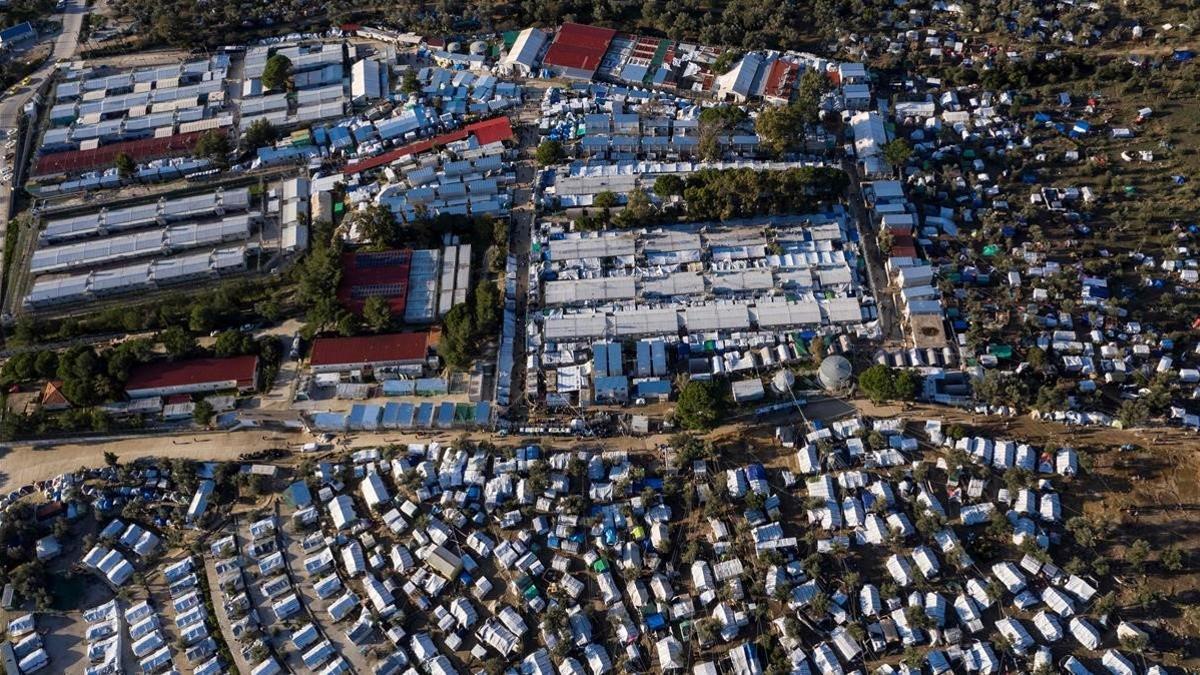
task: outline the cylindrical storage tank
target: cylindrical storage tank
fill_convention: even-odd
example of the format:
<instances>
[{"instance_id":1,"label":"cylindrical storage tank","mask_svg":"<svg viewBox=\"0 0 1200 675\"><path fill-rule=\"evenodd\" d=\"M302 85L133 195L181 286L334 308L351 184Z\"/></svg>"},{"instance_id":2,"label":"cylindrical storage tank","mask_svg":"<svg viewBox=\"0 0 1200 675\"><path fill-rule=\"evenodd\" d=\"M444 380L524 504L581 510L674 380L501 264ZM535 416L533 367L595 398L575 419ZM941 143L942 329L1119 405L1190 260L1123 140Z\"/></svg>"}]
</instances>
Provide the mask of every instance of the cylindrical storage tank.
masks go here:
<instances>
[{"instance_id":1,"label":"cylindrical storage tank","mask_svg":"<svg viewBox=\"0 0 1200 675\"><path fill-rule=\"evenodd\" d=\"M487 42L480 40L478 40L471 43L469 50L471 55L482 55L486 54L488 47Z\"/></svg>"},{"instance_id":2,"label":"cylindrical storage tank","mask_svg":"<svg viewBox=\"0 0 1200 675\"><path fill-rule=\"evenodd\" d=\"M850 363L845 357L838 355L830 355L823 360L818 370L818 378L824 388L829 391L840 391L849 386L852 374L852 367Z\"/></svg>"}]
</instances>

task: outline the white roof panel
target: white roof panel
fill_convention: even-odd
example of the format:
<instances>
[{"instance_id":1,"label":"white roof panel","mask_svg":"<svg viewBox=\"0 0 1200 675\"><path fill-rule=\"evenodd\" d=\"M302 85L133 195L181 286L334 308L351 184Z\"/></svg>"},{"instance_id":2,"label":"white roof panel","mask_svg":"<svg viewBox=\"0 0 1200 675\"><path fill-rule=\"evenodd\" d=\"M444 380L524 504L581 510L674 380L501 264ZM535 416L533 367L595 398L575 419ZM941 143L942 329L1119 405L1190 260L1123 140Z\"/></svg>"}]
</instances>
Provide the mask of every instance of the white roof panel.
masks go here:
<instances>
[{"instance_id":1,"label":"white roof panel","mask_svg":"<svg viewBox=\"0 0 1200 675\"><path fill-rule=\"evenodd\" d=\"M816 326L821 324L821 313L820 304L813 302L759 302L752 311L756 322L761 328L808 325Z\"/></svg>"},{"instance_id":2,"label":"white roof panel","mask_svg":"<svg viewBox=\"0 0 1200 675\"><path fill-rule=\"evenodd\" d=\"M593 302L604 302L616 300L633 299L636 295L634 277L607 277L591 279L548 281L544 287L544 299L547 306Z\"/></svg>"},{"instance_id":3,"label":"white roof panel","mask_svg":"<svg viewBox=\"0 0 1200 675\"><path fill-rule=\"evenodd\" d=\"M692 306L687 308L685 313L687 330L693 333L720 330L743 330L750 327L750 316L748 306L743 303L723 303Z\"/></svg>"}]
</instances>

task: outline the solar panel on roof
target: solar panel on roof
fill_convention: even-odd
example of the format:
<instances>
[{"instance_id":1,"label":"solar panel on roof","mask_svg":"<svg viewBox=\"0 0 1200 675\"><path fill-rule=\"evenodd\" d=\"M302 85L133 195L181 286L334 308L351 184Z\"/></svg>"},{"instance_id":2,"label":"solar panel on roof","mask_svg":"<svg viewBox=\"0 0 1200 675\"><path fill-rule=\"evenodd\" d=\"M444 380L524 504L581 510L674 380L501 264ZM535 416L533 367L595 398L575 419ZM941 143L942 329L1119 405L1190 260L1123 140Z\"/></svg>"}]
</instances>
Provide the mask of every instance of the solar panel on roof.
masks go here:
<instances>
[{"instance_id":1,"label":"solar panel on roof","mask_svg":"<svg viewBox=\"0 0 1200 675\"><path fill-rule=\"evenodd\" d=\"M368 298L380 296L383 297L393 297L401 295L405 293L407 288L407 283L388 283L384 284L374 284L360 285L352 287L350 294L351 298L357 300L364 300Z\"/></svg>"},{"instance_id":2,"label":"solar panel on roof","mask_svg":"<svg viewBox=\"0 0 1200 675\"><path fill-rule=\"evenodd\" d=\"M411 252L407 251L388 251L384 252L361 253L355 256L355 267L362 269L367 269L403 265L408 264L411 259Z\"/></svg>"}]
</instances>

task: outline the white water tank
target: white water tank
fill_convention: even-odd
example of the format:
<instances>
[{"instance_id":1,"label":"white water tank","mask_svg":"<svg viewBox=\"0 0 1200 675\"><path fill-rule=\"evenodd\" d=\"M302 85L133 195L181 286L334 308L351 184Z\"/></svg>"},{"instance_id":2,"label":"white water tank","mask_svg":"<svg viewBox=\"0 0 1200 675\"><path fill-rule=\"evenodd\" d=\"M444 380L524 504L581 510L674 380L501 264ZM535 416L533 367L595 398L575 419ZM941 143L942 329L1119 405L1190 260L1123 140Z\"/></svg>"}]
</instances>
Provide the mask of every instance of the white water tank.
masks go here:
<instances>
[{"instance_id":1,"label":"white water tank","mask_svg":"<svg viewBox=\"0 0 1200 675\"><path fill-rule=\"evenodd\" d=\"M838 355L832 355L827 357L822 361L818 371L818 378L822 385L827 391L834 392L842 391L849 386L852 374L852 367L850 363L845 357Z\"/></svg>"}]
</instances>

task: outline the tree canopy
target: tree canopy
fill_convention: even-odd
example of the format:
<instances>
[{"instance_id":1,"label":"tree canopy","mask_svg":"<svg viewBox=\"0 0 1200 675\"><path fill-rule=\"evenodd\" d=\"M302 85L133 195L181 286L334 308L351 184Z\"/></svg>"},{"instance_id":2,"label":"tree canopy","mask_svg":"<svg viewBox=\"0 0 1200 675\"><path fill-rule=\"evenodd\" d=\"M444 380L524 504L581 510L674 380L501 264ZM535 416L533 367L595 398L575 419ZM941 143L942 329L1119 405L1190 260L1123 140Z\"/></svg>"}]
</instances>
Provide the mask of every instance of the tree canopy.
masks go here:
<instances>
[{"instance_id":1,"label":"tree canopy","mask_svg":"<svg viewBox=\"0 0 1200 675\"><path fill-rule=\"evenodd\" d=\"M213 407L208 401L203 399L195 403L193 414L194 421L201 426L208 426L211 422L215 414Z\"/></svg>"},{"instance_id":2,"label":"tree canopy","mask_svg":"<svg viewBox=\"0 0 1200 675\"><path fill-rule=\"evenodd\" d=\"M722 153L720 138L731 133L748 118L744 109L739 106L714 106L703 109L699 117L697 150L704 160L715 161L721 159Z\"/></svg>"},{"instance_id":3,"label":"tree canopy","mask_svg":"<svg viewBox=\"0 0 1200 675\"><path fill-rule=\"evenodd\" d=\"M858 386L873 402L878 403L890 400L894 393L893 381L894 377L890 368L881 364L875 364L861 373L858 378Z\"/></svg>"},{"instance_id":4,"label":"tree canopy","mask_svg":"<svg viewBox=\"0 0 1200 675\"><path fill-rule=\"evenodd\" d=\"M663 174L656 178L653 187L653 193L661 199L665 199L671 196L677 196L682 195L684 188L684 180L678 176L670 174Z\"/></svg>"},{"instance_id":5,"label":"tree canopy","mask_svg":"<svg viewBox=\"0 0 1200 675\"><path fill-rule=\"evenodd\" d=\"M377 333L384 332L390 329L393 319L389 302L386 298L379 296L372 296L365 300L362 313L363 321L370 330Z\"/></svg>"},{"instance_id":6,"label":"tree canopy","mask_svg":"<svg viewBox=\"0 0 1200 675\"><path fill-rule=\"evenodd\" d=\"M442 336L437 350L447 365L457 369L466 369L480 353L480 344L495 334L499 328L503 298L498 286L492 280L482 279L477 283L469 297L469 302L456 305L443 318Z\"/></svg>"},{"instance_id":7,"label":"tree canopy","mask_svg":"<svg viewBox=\"0 0 1200 675\"><path fill-rule=\"evenodd\" d=\"M911 371L891 368L882 364L876 364L861 372L858 378L858 386L874 403L881 403L894 400L910 401L916 399L920 392L921 378Z\"/></svg>"},{"instance_id":8,"label":"tree canopy","mask_svg":"<svg viewBox=\"0 0 1200 675\"><path fill-rule=\"evenodd\" d=\"M535 159L539 165L544 167L560 163L565 157L565 153L561 142L554 140L544 140L537 147L535 155Z\"/></svg>"},{"instance_id":9,"label":"tree canopy","mask_svg":"<svg viewBox=\"0 0 1200 675\"><path fill-rule=\"evenodd\" d=\"M231 148L229 138L224 132L217 130L209 130L200 136L193 148L193 155L198 158L207 158L219 165L226 164Z\"/></svg>"},{"instance_id":10,"label":"tree canopy","mask_svg":"<svg viewBox=\"0 0 1200 675\"><path fill-rule=\"evenodd\" d=\"M483 336L495 333L499 327L502 310L503 299L498 286L492 281L484 279L475 286L473 295L474 313L474 325L476 333Z\"/></svg>"},{"instance_id":11,"label":"tree canopy","mask_svg":"<svg viewBox=\"0 0 1200 675\"><path fill-rule=\"evenodd\" d=\"M593 205L599 208L606 209L618 205L618 197L616 193L610 190L605 190L596 194L593 199Z\"/></svg>"},{"instance_id":12,"label":"tree canopy","mask_svg":"<svg viewBox=\"0 0 1200 675\"><path fill-rule=\"evenodd\" d=\"M474 324L472 312L468 305L464 303L453 306L449 312L443 317L442 334L438 347L439 354L449 366L459 369L465 368L470 364L472 356L475 352L473 341L474 335Z\"/></svg>"},{"instance_id":13,"label":"tree canopy","mask_svg":"<svg viewBox=\"0 0 1200 675\"><path fill-rule=\"evenodd\" d=\"M913 153L913 148L905 138L898 138L889 142L883 146L883 155L886 162L896 170L900 169L906 164Z\"/></svg>"},{"instance_id":14,"label":"tree canopy","mask_svg":"<svg viewBox=\"0 0 1200 675\"><path fill-rule=\"evenodd\" d=\"M288 84L292 71L292 64L289 58L282 54L274 54L267 61L261 77L261 81L264 88L268 90L272 90L285 88Z\"/></svg>"},{"instance_id":15,"label":"tree canopy","mask_svg":"<svg viewBox=\"0 0 1200 675\"><path fill-rule=\"evenodd\" d=\"M229 357L250 354L257 350L253 336L249 333L245 333L237 330L227 330L219 333L212 347L215 357Z\"/></svg>"},{"instance_id":16,"label":"tree canopy","mask_svg":"<svg viewBox=\"0 0 1200 675\"><path fill-rule=\"evenodd\" d=\"M712 65L713 72L719 74L723 74L727 72L742 58L743 54L737 50L727 50L719 55L714 61Z\"/></svg>"},{"instance_id":17,"label":"tree canopy","mask_svg":"<svg viewBox=\"0 0 1200 675\"><path fill-rule=\"evenodd\" d=\"M275 142L278 137L278 132L269 120L265 119L259 119L252 123L245 132L242 139L243 150L248 151L267 146Z\"/></svg>"},{"instance_id":18,"label":"tree canopy","mask_svg":"<svg viewBox=\"0 0 1200 675\"><path fill-rule=\"evenodd\" d=\"M297 280L297 299L302 307L306 307L306 333L313 334L332 324L336 324L346 313L338 303L336 296L337 289L341 279L341 248L339 244L315 238L312 248L296 270Z\"/></svg>"},{"instance_id":19,"label":"tree canopy","mask_svg":"<svg viewBox=\"0 0 1200 675\"><path fill-rule=\"evenodd\" d=\"M643 190L635 190L628 192L626 205L616 217L617 224L622 227L633 227L645 224L655 216L654 207L647 193Z\"/></svg>"},{"instance_id":20,"label":"tree canopy","mask_svg":"<svg viewBox=\"0 0 1200 675\"><path fill-rule=\"evenodd\" d=\"M197 348L196 339L186 330L178 326L171 326L160 333L158 339L171 358L183 357L192 354Z\"/></svg>"},{"instance_id":21,"label":"tree canopy","mask_svg":"<svg viewBox=\"0 0 1200 675\"><path fill-rule=\"evenodd\" d=\"M995 406L1010 406L1020 408L1028 402L1030 394L1027 383L1015 375L995 370L988 370L982 377L973 382L973 390L976 400Z\"/></svg>"},{"instance_id":22,"label":"tree canopy","mask_svg":"<svg viewBox=\"0 0 1200 675\"><path fill-rule=\"evenodd\" d=\"M761 146L767 151L777 155L795 149L804 140L805 121L798 107L794 104L779 106L770 106L761 111L755 121L755 130L760 139Z\"/></svg>"},{"instance_id":23,"label":"tree canopy","mask_svg":"<svg viewBox=\"0 0 1200 675\"><path fill-rule=\"evenodd\" d=\"M726 220L736 218L787 213L801 213L814 210L820 202L839 198L849 184L848 176L840 169L829 167L803 167L777 171L756 171L752 169L705 169L690 174L686 180L683 194L688 218L694 220Z\"/></svg>"},{"instance_id":24,"label":"tree canopy","mask_svg":"<svg viewBox=\"0 0 1200 675\"><path fill-rule=\"evenodd\" d=\"M718 425L724 416L725 408L724 397L717 382L691 379L681 389L675 412L676 419L682 428L690 430L709 430Z\"/></svg>"},{"instance_id":25,"label":"tree canopy","mask_svg":"<svg viewBox=\"0 0 1200 675\"><path fill-rule=\"evenodd\" d=\"M114 158L114 166L118 171L119 176L124 179L132 177L136 171L136 164L129 154L122 152L118 152Z\"/></svg>"},{"instance_id":26,"label":"tree canopy","mask_svg":"<svg viewBox=\"0 0 1200 675\"><path fill-rule=\"evenodd\" d=\"M397 221L392 211L384 205L376 204L370 204L365 208L354 211L348 218L348 225L356 228L362 238L371 242L373 248L390 248L399 244L399 230Z\"/></svg>"},{"instance_id":27,"label":"tree canopy","mask_svg":"<svg viewBox=\"0 0 1200 675\"><path fill-rule=\"evenodd\" d=\"M795 150L803 146L806 126L818 121L819 107L826 83L822 75L815 70L809 69L802 75L793 100L785 105L768 107L761 111L755 121L755 128L764 149L775 154L779 154Z\"/></svg>"},{"instance_id":28,"label":"tree canopy","mask_svg":"<svg viewBox=\"0 0 1200 675\"><path fill-rule=\"evenodd\" d=\"M407 94L412 94L420 91L421 87L420 82L414 69L410 68L404 72L402 79L401 90Z\"/></svg>"}]
</instances>

